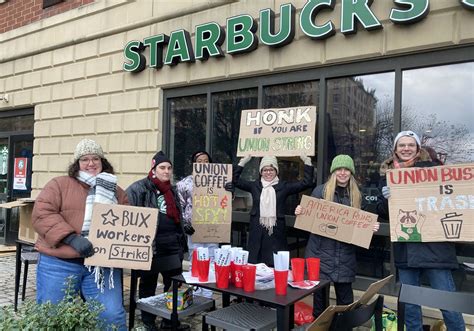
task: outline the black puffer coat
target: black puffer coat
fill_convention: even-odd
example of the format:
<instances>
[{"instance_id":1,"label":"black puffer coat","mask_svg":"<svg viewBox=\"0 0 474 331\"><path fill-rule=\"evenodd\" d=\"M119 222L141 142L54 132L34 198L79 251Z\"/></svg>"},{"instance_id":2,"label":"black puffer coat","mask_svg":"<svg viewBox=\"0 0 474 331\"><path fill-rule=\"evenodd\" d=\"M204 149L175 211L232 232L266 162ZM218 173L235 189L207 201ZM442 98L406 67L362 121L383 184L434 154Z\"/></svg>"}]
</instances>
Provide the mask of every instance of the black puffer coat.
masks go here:
<instances>
[{"instance_id":1,"label":"black puffer coat","mask_svg":"<svg viewBox=\"0 0 474 331\"><path fill-rule=\"evenodd\" d=\"M394 242L393 247L394 261L397 268L430 268L453 269L458 269L458 264L454 242L432 242L422 243L418 242L412 243ZM378 197L377 210L379 216L387 220L389 219L389 213L388 202L381 193ZM415 162L414 167L429 167L439 165L431 161L428 152L422 149L418 160ZM385 173L388 169L393 169L393 159L391 158L382 163L381 168L380 192L382 187L387 185Z\"/></svg>"},{"instance_id":2,"label":"black puffer coat","mask_svg":"<svg viewBox=\"0 0 474 331\"><path fill-rule=\"evenodd\" d=\"M182 222L175 224L173 220L167 217L165 213L159 212L157 222L157 230L153 244L154 256L153 255L152 271L164 271L181 268L184 254L187 250L186 238L184 232ZM161 195L157 188L148 177L131 184L126 190L130 205L134 206L154 208L159 209L158 204L158 199ZM173 189L175 203L179 211L180 218L182 214L180 205L178 201L176 191Z\"/></svg>"},{"instance_id":3,"label":"black puffer coat","mask_svg":"<svg viewBox=\"0 0 474 331\"><path fill-rule=\"evenodd\" d=\"M249 259L249 263L264 263L269 266L273 266L273 251L287 250L286 228L285 217L285 203L288 196L294 194L301 192L312 186L313 180L314 166L304 165L304 177L302 181L293 182L279 181L279 183L273 186L276 194L276 213L277 219L271 237L266 229L260 223L260 196L262 192L262 184L260 179L253 181L247 181L239 178L244 168L240 166L235 166L233 174L233 179L234 185L238 188L251 193L253 201L253 205L250 214L249 237L248 243Z\"/></svg>"},{"instance_id":4,"label":"black puffer coat","mask_svg":"<svg viewBox=\"0 0 474 331\"><path fill-rule=\"evenodd\" d=\"M356 273L356 247L353 245L314 234L310 234L309 240L306 249L305 257L316 257L320 258L320 278L334 282L345 283L354 282ZM335 192L334 198L334 202L345 205L350 206L350 198L347 190L338 187ZM312 197L323 199L324 184L316 187L312 193Z\"/></svg>"}]
</instances>

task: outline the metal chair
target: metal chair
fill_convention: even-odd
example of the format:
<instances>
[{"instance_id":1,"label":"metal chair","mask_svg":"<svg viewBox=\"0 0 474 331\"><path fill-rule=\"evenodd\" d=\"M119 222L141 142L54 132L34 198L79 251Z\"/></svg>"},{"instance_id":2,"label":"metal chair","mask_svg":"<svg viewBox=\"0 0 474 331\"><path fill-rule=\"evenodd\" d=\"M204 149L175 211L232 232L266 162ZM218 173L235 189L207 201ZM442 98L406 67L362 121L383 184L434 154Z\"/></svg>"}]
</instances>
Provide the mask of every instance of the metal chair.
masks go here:
<instances>
[{"instance_id":1,"label":"metal chair","mask_svg":"<svg viewBox=\"0 0 474 331\"><path fill-rule=\"evenodd\" d=\"M402 284L400 290L398 301L398 330L400 331L404 330L405 318L405 304L412 304L445 310L459 312L461 313L474 314L474 296L472 293L458 292L452 292L434 289L426 287L422 287L405 284Z\"/></svg>"},{"instance_id":2,"label":"metal chair","mask_svg":"<svg viewBox=\"0 0 474 331\"><path fill-rule=\"evenodd\" d=\"M277 323L276 315L276 311L270 308L248 303L239 303L204 314L202 318L202 330L208 330L208 326L217 327L227 330L245 331L252 330L268 330L276 327Z\"/></svg>"},{"instance_id":3,"label":"metal chair","mask_svg":"<svg viewBox=\"0 0 474 331\"><path fill-rule=\"evenodd\" d=\"M331 323L329 330L331 331L352 330L354 327L361 326L369 320L370 320L373 315L375 318L375 331L383 331L382 321L383 301L384 298L383 295L379 295L378 298L371 303L367 305L363 305L354 309L342 312L336 313Z\"/></svg>"}]
</instances>

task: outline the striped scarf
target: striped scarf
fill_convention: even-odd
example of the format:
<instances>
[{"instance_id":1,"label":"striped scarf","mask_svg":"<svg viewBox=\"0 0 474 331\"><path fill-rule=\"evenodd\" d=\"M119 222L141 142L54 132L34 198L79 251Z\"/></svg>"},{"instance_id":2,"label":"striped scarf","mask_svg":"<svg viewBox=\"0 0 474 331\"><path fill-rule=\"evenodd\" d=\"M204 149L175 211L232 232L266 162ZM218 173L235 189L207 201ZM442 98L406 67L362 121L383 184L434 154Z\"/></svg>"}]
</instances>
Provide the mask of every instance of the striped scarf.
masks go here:
<instances>
[{"instance_id":1,"label":"striped scarf","mask_svg":"<svg viewBox=\"0 0 474 331\"><path fill-rule=\"evenodd\" d=\"M118 201L116 196L117 178L115 175L103 172L95 176L93 176L83 171L80 171L76 179L90 186L86 200L83 226L80 234L86 238L88 237L92 217L93 205L95 203L108 204L117 204ZM98 289L103 293L104 289L104 272L102 267L87 266L88 270L93 272ZM113 269L112 267L109 276L109 288L114 288L113 275Z\"/></svg>"}]
</instances>

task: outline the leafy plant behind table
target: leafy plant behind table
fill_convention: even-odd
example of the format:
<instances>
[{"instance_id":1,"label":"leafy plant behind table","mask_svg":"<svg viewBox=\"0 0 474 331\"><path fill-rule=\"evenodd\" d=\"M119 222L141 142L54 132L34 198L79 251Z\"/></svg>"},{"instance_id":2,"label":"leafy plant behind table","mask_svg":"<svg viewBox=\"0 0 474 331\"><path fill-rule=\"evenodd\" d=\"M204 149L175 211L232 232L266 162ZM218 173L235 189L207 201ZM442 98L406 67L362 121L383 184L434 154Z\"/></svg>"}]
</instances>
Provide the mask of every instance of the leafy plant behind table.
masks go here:
<instances>
[{"instance_id":1,"label":"leafy plant behind table","mask_svg":"<svg viewBox=\"0 0 474 331\"><path fill-rule=\"evenodd\" d=\"M96 301L85 302L74 289L75 278L71 276L66 280L65 297L57 304L52 304L49 302L43 304L39 304L32 300L26 301L15 314L13 306L6 306L1 308L0 313L0 331L19 330L104 330L104 323L99 319L99 315L104 309L103 305Z\"/></svg>"}]
</instances>

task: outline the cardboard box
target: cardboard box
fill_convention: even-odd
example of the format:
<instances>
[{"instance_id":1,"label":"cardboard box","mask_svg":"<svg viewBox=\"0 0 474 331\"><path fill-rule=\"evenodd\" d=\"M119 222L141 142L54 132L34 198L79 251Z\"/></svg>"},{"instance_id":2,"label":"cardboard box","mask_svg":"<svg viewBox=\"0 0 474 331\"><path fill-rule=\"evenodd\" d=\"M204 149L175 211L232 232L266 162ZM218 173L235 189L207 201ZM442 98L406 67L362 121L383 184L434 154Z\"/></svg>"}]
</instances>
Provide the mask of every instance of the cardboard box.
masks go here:
<instances>
[{"instance_id":1,"label":"cardboard box","mask_svg":"<svg viewBox=\"0 0 474 331\"><path fill-rule=\"evenodd\" d=\"M186 287L188 288L183 288L178 290L177 310L180 311L185 309L191 305L192 305L193 301L193 292L192 287ZM171 291L166 293L166 305L169 310L173 310L173 294Z\"/></svg>"},{"instance_id":2,"label":"cardboard box","mask_svg":"<svg viewBox=\"0 0 474 331\"><path fill-rule=\"evenodd\" d=\"M22 240L26 242L35 243L37 238L37 234L34 230L31 223L31 216L34 203L35 199L31 198L23 198L11 202L0 204L0 208L5 208L10 209L19 207L19 228L18 239Z\"/></svg>"},{"instance_id":3,"label":"cardboard box","mask_svg":"<svg viewBox=\"0 0 474 331\"><path fill-rule=\"evenodd\" d=\"M307 329L309 331L324 331L329 330L331 324L335 314L341 312L352 310L364 305L368 304L375 295L389 282L393 275L389 275L389 276L385 278L371 284L363 295L356 301L349 305L332 305L327 308Z\"/></svg>"}]
</instances>

